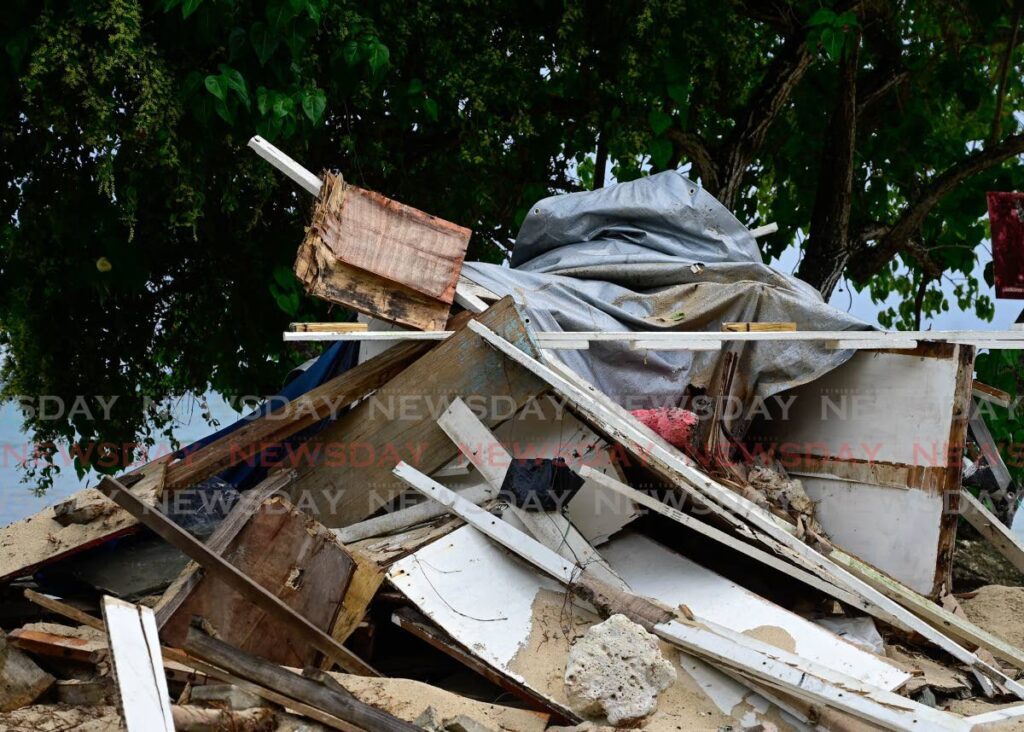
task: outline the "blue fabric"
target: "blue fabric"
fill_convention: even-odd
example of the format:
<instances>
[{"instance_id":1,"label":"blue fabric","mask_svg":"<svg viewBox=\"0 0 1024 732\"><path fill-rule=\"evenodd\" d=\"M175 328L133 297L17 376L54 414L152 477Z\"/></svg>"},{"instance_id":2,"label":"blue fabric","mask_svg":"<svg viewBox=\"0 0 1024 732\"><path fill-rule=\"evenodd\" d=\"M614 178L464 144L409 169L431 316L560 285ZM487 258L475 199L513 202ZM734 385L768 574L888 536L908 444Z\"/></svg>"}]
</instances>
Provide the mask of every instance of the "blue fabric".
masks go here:
<instances>
[{"instance_id":1,"label":"blue fabric","mask_svg":"<svg viewBox=\"0 0 1024 732\"><path fill-rule=\"evenodd\" d=\"M178 452L177 457L182 458L266 414L268 410L280 408L285 401L291 401L355 366L358 361L359 343L355 341L335 342L304 372L282 388L279 393L239 420L189 445ZM220 473L218 477L241 491L256 484L266 476L269 467L286 452L282 448L263 451L257 458L240 463ZM326 420L293 436L280 447L295 445L306 440L325 426Z\"/></svg>"}]
</instances>

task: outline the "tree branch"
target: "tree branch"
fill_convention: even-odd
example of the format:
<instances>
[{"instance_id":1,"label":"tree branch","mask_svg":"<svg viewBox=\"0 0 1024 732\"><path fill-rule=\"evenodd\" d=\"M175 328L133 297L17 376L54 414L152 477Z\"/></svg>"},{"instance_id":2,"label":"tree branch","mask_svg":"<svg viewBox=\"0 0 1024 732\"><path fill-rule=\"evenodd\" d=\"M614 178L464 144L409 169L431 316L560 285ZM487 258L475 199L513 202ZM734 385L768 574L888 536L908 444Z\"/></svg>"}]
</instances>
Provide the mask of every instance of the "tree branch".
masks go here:
<instances>
[{"instance_id":1,"label":"tree branch","mask_svg":"<svg viewBox=\"0 0 1024 732\"><path fill-rule=\"evenodd\" d=\"M664 133L672 143L679 157L689 160L692 164L694 173L699 177L704 188L712 192L716 191L719 186L719 170L711 151L701 136L695 133L687 132L674 127Z\"/></svg>"},{"instance_id":2,"label":"tree branch","mask_svg":"<svg viewBox=\"0 0 1024 732\"><path fill-rule=\"evenodd\" d=\"M1013 52L1017 43L1018 34L1024 2L1017 2L1013 18L1011 34L1004 54L1000 62L999 75L999 80L996 98L996 105L989 140L989 145L997 141L1001 133L1001 120L1006 88L1008 72L1011 65Z\"/></svg>"},{"instance_id":3,"label":"tree branch","mask_svg":"<svg viewBox=\"0 0 1024 732\"><path fill-rule=\"evenodd\" d=\"M789 38L766 70L761 85L751 96L747 103L737 116L735 127L725 142L718 157L720 161L720 181L714 188L706 186L727 208L733 208L740 192L744 175L749 164L763 143L771 126L783 110L793 91L811 65L813 57L802 34L799 38L793 37Z\"/></svg>"},{"instance_id":4,"label":"tree branch","mask_svg":"<svg viewBox=\"0 0 1024 732\"><path fill-rule=\"evenodd\" d=\"M887 233L880 237L876 245L868 249L851 262L851 274L857 279L863 281L877 273L899 251L910 251L910 241L917 234L928 215L941 200L967 179L1001 163L1014 156L1024 154L1024 134L1017 134L969 155L934 178L922 187L915 200L908 204Z\"/></svg>"}]
</instances>

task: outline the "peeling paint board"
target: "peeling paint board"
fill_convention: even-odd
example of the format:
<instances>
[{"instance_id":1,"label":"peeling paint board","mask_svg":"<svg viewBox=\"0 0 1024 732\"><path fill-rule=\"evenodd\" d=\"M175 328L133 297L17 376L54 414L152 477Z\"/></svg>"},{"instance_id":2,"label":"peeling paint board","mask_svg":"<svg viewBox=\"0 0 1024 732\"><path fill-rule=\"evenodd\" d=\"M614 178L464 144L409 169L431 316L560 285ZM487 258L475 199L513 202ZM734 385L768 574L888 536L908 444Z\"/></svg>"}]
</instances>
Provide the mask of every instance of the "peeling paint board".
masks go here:
<instances>
[{"instance_id":1,"label":"peeling paint board","mask_svg":"<svg viewBox=\"0 0 1024 732\"><path fill-rule=\"evenodd\" d=\"M874 686L890 690L899 689L911 676L882 658L858 648L825 629L755 594L641 534L631 532L613 539L601 552L611 566L629 585L633 592L656 599L671 607L684 604L697 616L728 628L772 643L775 638L783 649Z\"/></svg>"},{"instance_id":2,"label":"peeling paint board","mask_svg":"<svg viewBox=\"0 0 1024 732\"><path fill-rule=\"evenodd\" d=\"M393 566L388 579L431 620L461 646L471 651L477 659L538 697L545 699L547 705L570 718L579 718L573 711L551 697L539 680L528 679L510 668L517 653L528 644L532 627L534 602L542 591L565 592L560 585L504 551L471 526L464 526ZM748 701L753 709L762 709L766 703L748 692ZM712 698L712 702L727 716L731 711ZM697 683L703 693L709 696L706 684Z\"/></svg>"},{"instance_id":3,"label":"peeling paint board","mask_svg":"<svg viewBox=\"0 0 1024 732\"><path fill-rule=\"evenodd\" d=\"M150 608L135 605L107 596L103 599L103 612L124 721L129 732L173 732L175 728L171 714L170 702L154 614Z\"/></svg>"},{"instance_id":4,"label":"peeling paint board","mask_svg":"<svg viewBox=\"0 0 1024 732\"><path fill-rule=\"evenodd\" d=\"M531 632L533 603L540 590L563 591L558 583L539 574L526 564L511 557L473 527L463 526L393 565L388 573L388 580L437 625L481 660L534 693L546 696L545 692L509 668L521 646L528 641ZM570 718L577 716L565 706L549 700L551 705Z\"/></svg>"},{"instance_id":5,"label":"peeling paint board","mask_svg":"<svg viewBox=\"0 0 1024 732\"><path fill-rule=\"evenodd\" d=\"M825 476L803 476L801 480L808 495L816 504L816 516L834 543L871 565L884 568L887 573L917 592L926 595L931 593L934 585L939 548L939 532L944 510L944 497L916 489L905 490L840 480Z\"/></svg>"}]
</instances>

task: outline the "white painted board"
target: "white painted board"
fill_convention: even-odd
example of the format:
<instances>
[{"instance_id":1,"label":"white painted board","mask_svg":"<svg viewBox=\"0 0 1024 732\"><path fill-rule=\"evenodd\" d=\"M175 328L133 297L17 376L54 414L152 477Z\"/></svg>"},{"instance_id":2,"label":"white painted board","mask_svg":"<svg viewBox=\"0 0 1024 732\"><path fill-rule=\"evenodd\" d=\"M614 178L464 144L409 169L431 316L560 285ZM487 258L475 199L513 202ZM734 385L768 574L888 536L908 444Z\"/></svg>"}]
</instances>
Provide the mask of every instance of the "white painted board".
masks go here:
<instances>
[{"instance_id":1,"label":"white painted board","mask_svg":"<svg viewBox=\"0 0 1024 732\"><path fill-rule=\"evenodd\" d=\"M106 595L103 601L103 612L108 638L114 674L118 689L124 721L129 732L173 732L174 726L171 714L170 702L154 614L151 608L131 604Z\"/></svg>"},{"instance_id":2,"label":"white painted board","mask_svg":"<svg viewBox=\"0 0 1024 732\"><path fill-rule=\"evenodd\" d=\"M886 690L897 689L909 680L910 676L885 659L860 649L827 630L755 594L684 556L638 533L628 532L614 539L602 549L602 554L614 570L627 582L634 593L656 599L671 607L686 605L694 614L737 632L745 633L794 653L816 663Z\"/></svg>"}]
</instances>

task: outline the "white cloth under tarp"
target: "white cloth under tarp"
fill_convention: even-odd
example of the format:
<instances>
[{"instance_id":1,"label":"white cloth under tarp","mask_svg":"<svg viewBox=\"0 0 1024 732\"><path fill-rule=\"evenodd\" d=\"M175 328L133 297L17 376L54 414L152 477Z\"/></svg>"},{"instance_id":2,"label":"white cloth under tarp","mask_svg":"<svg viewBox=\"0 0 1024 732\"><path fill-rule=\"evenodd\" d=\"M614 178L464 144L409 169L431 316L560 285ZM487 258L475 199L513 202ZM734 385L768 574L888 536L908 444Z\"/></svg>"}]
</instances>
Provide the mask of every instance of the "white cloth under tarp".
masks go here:
<instances>
[{"instance_id":1,"label":"white cloth under tarp","mask_svg":"<svg viewBox=\"0 0 1024 732\"><path fill-rule=\"evenodd\" d=\"M720 331L724 322L796 322L798 330L863 330L871 327L824 302L814 287L764 264L757 244L746 227L711 195L677 172L670 171L593 191L549 197L533 205L522 225L511 258L511 267L466 261L462 274L498 295L511 295L521 305L536 331ZM829 350L822 342L766 341L729 345L720 352L632 350L628 342L591 342L589 350L561 350L556 353L564 363L624 406L630 409L680 405L685 387L707 388L716 364L728 349L738 354L734 393L747 401L756 395L763 399L816 378L845 362L854 352ZM731 423L734 434L745 431L745 418Z\"/></svg>"}]
</instances>

